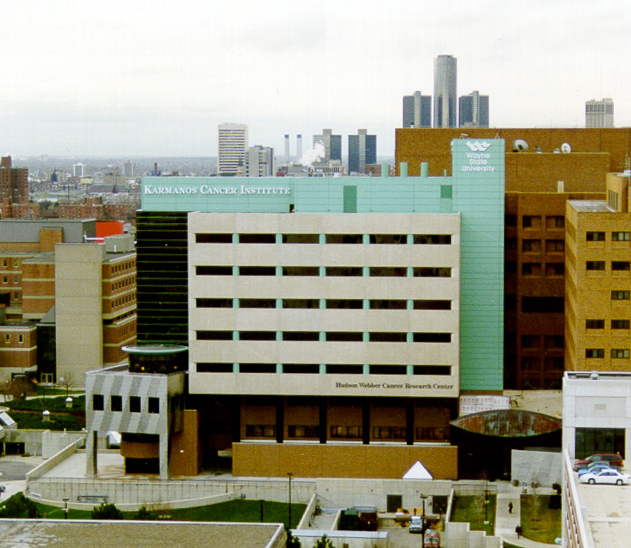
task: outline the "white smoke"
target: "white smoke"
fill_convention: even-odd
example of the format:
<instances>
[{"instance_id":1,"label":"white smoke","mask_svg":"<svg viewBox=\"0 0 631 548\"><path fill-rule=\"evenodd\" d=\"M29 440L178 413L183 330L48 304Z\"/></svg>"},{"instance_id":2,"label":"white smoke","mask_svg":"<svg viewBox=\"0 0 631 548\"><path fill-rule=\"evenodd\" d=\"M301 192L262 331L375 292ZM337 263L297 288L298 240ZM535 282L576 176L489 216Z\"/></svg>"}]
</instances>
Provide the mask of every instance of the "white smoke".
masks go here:
<instances>
[{"instance_id":1,"label":"white smoke","mask_svg":"<svg viewBox=\"0 0 631 548\"><path fill-rule=\"evenodd\" d=\"M326 157L326 150L323 141L317 141L312 149L308 150L302 157L299 162L301 165L309 167L314 163Z\"/></svg>"}]
</instances>

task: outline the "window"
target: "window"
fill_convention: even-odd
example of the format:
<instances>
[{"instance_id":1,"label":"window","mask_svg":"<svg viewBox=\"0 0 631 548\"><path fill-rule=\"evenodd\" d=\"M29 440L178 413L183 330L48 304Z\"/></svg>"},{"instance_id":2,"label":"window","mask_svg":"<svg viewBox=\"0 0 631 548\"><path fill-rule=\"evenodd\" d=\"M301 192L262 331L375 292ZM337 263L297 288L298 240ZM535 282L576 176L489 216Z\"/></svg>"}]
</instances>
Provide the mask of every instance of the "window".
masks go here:
<instances>
[{"instance_id":1,"label":"window","mask_svg":"<svg viewBox=\"0 0 631 548\"><path fill-rule=\"evenodd\" d=\"M201 276L232 276L232 266L196 266L196 275Z\"/></svg>"},{"instance_id":2,"label":"window","mask_svg":"<svg viewBox=\"0 0 631 548\"><path fill-rule=\"evenodd\" d=\"M564 335L546 335L545 338L545 349L564 349Z\"/></svg>"},{"instance_id":3,"label":"window","mask_svg":"<svg viewBox=\"0 0 631 548\"><path fill-rule=\"evenodd\" d=\"M517 238L506 238L505 240L506 244L506 248L509 250L517 250Z\"/></svg>"},{"instance_id":4,"label":"window","mask_svg":"<svg viewBox=\"0 0 631 548\"><path fill-rule=\"evenodd\" d=\"M590 232L586 232L586 241L605 241L605 232L601 232L589 231Z\"/></svg>"},{"instance_id":5,"label":"window","mask_svg":"<svg viewBox=\"0 0 631 548\"><path fill-rule=\"evenodd\" d=\"M345 438L358 439L362 438L362 426L330 426L330 432L331 438Z\"/></svg>"},{"instance_id":6,"label":"window","mask_svg":"<svg viewBox=\"0 0 631 548\"><path fill-rule=\"evenodd\" d=\"M628 261L612 261L611 265L612 271L629 271L631 263Z\"/></svg>"},{"instance_id":7,"label":"window","mask_svg":"<svg viewBox=\"0 0 631 548\"><path fill-rule=\"evenodd\" d=\"M19 282L19 277L18 275L14 275L13 279L14 283L14 284L18 284Z\"/></svg>"},{"instance_id":8,"label":"window","mask_svg":"<svg viewBox=\"0 0 631 548\"><path fill-rule=\"evenodd\" d=\"M129 399L129 408L130 412L135 413L140 413L141 411L141 398L138 396L130 396Z\"/></svg>"},{"instance_id":9,"label":"window","mask_svg":"<svg viewBox=\"0 0 631 548\"><path fill-rule=\"evenodd\" d=\"M604 349L597 349L589 348L585 350L585 357L588 358L597 358L599 359L604 358Z\"/></svg>"},{"instance_id":10,"label":"window","mask_svg":"<svg viewBox=\"0 0 631 548\"><path fill-rule=\"evenodd\" d=\"M546 224L548 229L560 228L564 228L565 224L565 220L564 216L549 216L547 217L546 218Z\"/></svg>"},{"instance_id":11,"label":"window","mask_svg":"<svg viewBox=\"0 0 631 548\"><path fill-rule=\"evenodd\" d=\"M541 240L526 239L522 241L522 252L541 252Z\"/></svg>"},{"instance_id":12,"label":"window","mask_svg":"<svg viewBox=\"0 0 631 548\"><path fill-rule=\"evenodd\" d=\"M267 438L274 438L276 435L276 429L275 425L253 425L249 424L251 425L246 425L246 437Z\"/></svg>"},{"instance_id":13,"label":"window","mask_svg":"<svg viewBox=\"0 0 631 548\"><path fill-rule=\"evenodd\" d=\"M326 234L326 244L363 244L363 235L359 234Z\"/></svg>"},{"instance_id":14,"label":"window","mask_svg":"<svg viewBox=\"0 0 631 548\"><path fill-rule=\"evenodd\" d=\"M417 244L442 245L447 245L451 244L451 235L447 234L424 234L422 235L414 235L414 243Z\"/></svg>"},{"instance_id":15,"label":"window","mask_svg":"<svg viewBox=\"0 0 631 548\"><path fill-rule=\"evenodd\" d=\"M401 440L406 438L406 432L407 432L405 427L397 427L375 426L373 429L373 438L376 439L401 439Z\"/></svg>"},{"instance_id":16,"label":"window","mask_svg":"<svg viewBox=\"0 0 631 548\"><path fill-rule=\"evenodd\" d=\"M630 355L630 353L629 349L612 349L611 352L611 358L614 359L629 359Z\"/></svg>"},{"instance_id":17,"label":"window","mask_svg":"<svg viewBox=\"0 0 631 548\"><path fill-rule=\"evenodd\" d=\"M111 411L116 412L121 412L122 410L122 396L118 395L112 395L111 398L110 404L111 408Z\"/></svg>"},{"instance_id":18,"label":"window","mask_svg":"<svg viewBox=\"0 0 631 548\"><path fill-rule=\"evenodd\" d=\"M276 238L275 234L239 234L239 243L244 244L276 244Z\"/></svg>"},{"instance_id":19,"label":"window","mask_svg":"<svg viewBox=\"0 0 631 548\"><path fill-rule=\"evenodd\" d=\"M4 284L8 283L8 276L4 275L6 276L3 276L3 283L6 283Z\"/></svg>"},{"instance_id":20,"label":"window","mask_svg":"<svg viewBox=\"0 0 631 548\"><path fill-rule=\"evenodd\" d=\"M19 344L23 344L24 342L24 335L22 334L18 334L18 342Z\"/></svg>"},{"instance_id":21,"label":"window","mask_svg":"<svg viewBox=\"0 0 631 548\"><path fill-rule=\"evenodd\" d=\"M412 270L415 277L451 277L451 268L445 267L416 267ZM371 267L371 276L373 270Z\"/></svg>"},{"instance_id":22,"label":"window","mask_svg":"<svg viewBox=\"0 0 631 548\"><path fill-rule=\"evenodd\" d=\"M629 300L630 298L630 291L626 290L612 290L611 293L611 299L614 300Z\"/></svg>"},{"instance_id":23,"label":"window","mask_svg":"<svg viewBox=\"0 0 631 548\"><path fill-rule=\"evenodd\" d=\"M369 237L370 244L407 244L407 236L403 234L370 234Z\"/></svg>"},{"instance_id":24,"label":"window","mask_svg":"<svg viewBox=\"0 0 631 548\"><path fill-rule=\"evenodd\" d=\"M541 276L541 264L537 263L522 263L522 276Z\"/></svg>"},{"instance_id":25,"label":"window","mask_svg":"<svg viewBox=\"0 0 631 548\"><path fill-rule=\"evenodd\" d=\"M564 240L556 239L552 239L550 240L546 240L546 252L563 252L565 248L565 244Z\"/></svg>"},{"instance_id":26,"label":"window","mask_svg":"<svg viewBox=\"0 0 631 548\"><path fill-rule=\"evenodd\" d=\"M319 276L319 267L313 266L291 266L289 267L283 267L282 272L282 276Z\"/></svg>"},{"instance_id":27,"label":"window","mask_svg":"<svg viewBox=\"0 0 631 548\"><path fill-rule=\"evenodd\" d=\"M319 234L283 234L282 239L283 244L319 244Z\"/></svg>"},{"instance_id":28,"label":"window","mask_svg":"<svg viewBox=\"0 0 631 548\"><path fill-rule=\"evenodd\" d=\"M293 438L319 438L319 425L288 425L288 437Z\"/></svg>"},{"instance_id":29,"label":"window","mask_svg":"<svg viewBox=\"0 0 631 548\"><path fill-rule=\"evenodd\" d=\"M196 298L196 308L232 308L233 304L232 299L224 298L225 299L213 298Z\"/></svg>"},{"instance_id":30,"label":"window","mask_svg":"<svg viewBox=\"0 0 631 548\"><path fill-rule=\"evenodd\" d=\"M586 329L604 329L604 325L605 323L603 319L587 319L586 322Z\"/></svg>"},{"instance_id":31,"label":"window","mask_svg":"<svg viewBox=\"0 0 631 548\"><path fill-rule=\"evenodd\" d=\"M603 261L587 261L586 264L586 270L589 271L604 271L605 269L605 262Z\"/></svg>"},{"instance_id":32,"label":"window","mask_svg":"<svg viewBox=\"0 0 631 548\"><path fill-rule=\"evenodd\" d=\"M531 349L540 348L541 342L541 337L538 335L522 335L521 339L522 341L522 349Z\"/></svg>"},{"instance_id":33,"label":"window","mask_svg":"<svg viewBox=\"0 0 631 548\"><path fill-rule=\"evenodd\" d=\"M233 340L233 331L197 331L197 340Z\"/></svg>"},{"instance_id":34,"label":"window","mask_svg":"<svg viewBox=\"0 0 631 548\"><path fill-rule=\"evenodd\" d=\"M546 263L546 276L551 277L564 276L564 263Z\"/></svg>"},{"instance_id":35,"label":"window","mask_svg":"<svg viewBox=\"0 0 631 548\"><path fill-rule=\"evenodd\" d=\"M629 330L630 328L630 320L623 320L619 319L617 320L611 320L611 328L614 329L622 329Z\"/></svg>"},{"instance_id":36,"label":"window","mask_svg":"<svg viewBox=\"0 0 631 548\"><path fill-rule=\"evenodd\" d=\"M451 343L451 333L413 333L413 342L434 343Z\"/></svg>"},{"instance_id":37,"label":"window","mask_svg":"<svg viewBox=\"0 0 631 548\"><path fill-rule=\"evenodd\" d=\"M362 267L326 267L326 276L355 276L360 277L363 275L363 271Z\"/></svg>"},{"instance_id":38,"label":"window","mask_svg":"<svg viewBox=\"0 0 631 548\"><path fill-rule=\"evenodd\" d=\"M414 300L413 305L415 310L451 310L451 300Z\"/></svg>"},{"instance_id":39,"label":"window","mask_svg":"<svg viewBox=\"0 0 631 548\"><path fill-rule=\"evenodd\" d=\"M541 362L540 358L536 357L521 357L521 371L531 371L540 370L541 366Z\"/></svg>"},{"instance_id":40,"label":"window","mask_svg":"<svg viewBox=\"0 0 631 548\"><path fill-rule=\"evenodd\" d=\"M630 241L631 232L612 232L612 241L619 242L626 241Z\"/></svg>"},{"instance_id":41,"label":"window","mask_svg":"<svg viewBox=\"0 0 631 548\"><path fill-rule=\"evenodd\" d=\"M104 409L104 399L103 395L99 394L93 394L92 399L92 406L94 411L103 411Z\"/></svg>"},{"instance_id":42,"label":"window","mask_svg":"<svg viewBox=\"0 0 631 548\"><path fill-rule=\"evenodd\" d=\"M517 215L513 214L506 214L505 217L505 225L508 226L517 226Z\"/></svg>"},{"instance_id":43,"label":"window","mask_svg":"<svg viewBox=\"0 0 631 548\"><path fill-rule=\"evenodd\" d=\"M522 297L522 313L564 313L564 297Z\"/></svg>"},{"instance_id":44,"label":"window","mask_svg":"<svg viewBox=\"0 0 631 548\"><path fill-rule=\"evenodd\" d=\"M160 398L156 397L149 397L148 400L148 412L151 414L159 414L160 412Z\"/></svg>"},{"instance_id":45,"label":"window","mask_svg":"<svg viewBox=\"0 0 631 548\"><path fill-rule=\"evenodd\" d=\"M538 229L541 228L541 217L537 216L533 216L525 215L522 219L522 224L523 228L534 228Z\"/></svg>"},{"instance_id":46,"label":"window","mask_svg":"<svg viewBox=\"0 0 631 548\"><path fill-rule=\"evenodd\" d=\"M215 243L227 244L232 243L232 234L223 234L201 233L197 233L196 236L196 243L206 243L210 244Z\"/></svg>"},{"instance_id":47,"label":"window","mask_svg":"<svg viewBox=\"0 0 631 548\"><path fill-rule=\"evenodd\" d=\"M8 344L11 342L11 335L9 334L5 334L5 343Z\"/></svg>"},{"instance_id":48,"label":"window","mask_svg":"<svg viewBox=\"0 0 631 548\"><path fill-rule=\"evenodd\" d=\"M200 362L196 364L196 371L199 373L233 373L233 364L224 362L225 363L202 363Z\"/></svg>"}]
</instances>

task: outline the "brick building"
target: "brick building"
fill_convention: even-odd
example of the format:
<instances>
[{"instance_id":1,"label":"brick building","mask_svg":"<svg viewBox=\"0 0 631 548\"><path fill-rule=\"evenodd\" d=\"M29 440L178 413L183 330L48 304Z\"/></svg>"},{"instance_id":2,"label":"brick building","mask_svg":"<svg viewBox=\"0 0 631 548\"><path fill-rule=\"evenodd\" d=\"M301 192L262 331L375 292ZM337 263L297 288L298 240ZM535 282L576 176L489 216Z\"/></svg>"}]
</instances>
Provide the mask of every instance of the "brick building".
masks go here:
<instances>
[{"instance_id":1,"label":"brick building","mask_svg":"<svg viewBox=\"0 0 631 548\"><path fill-rule=\"evenodd\" d=\"M565 232L562 225L565 221L565 205L568 200L604 200L606 173L624 171L631 153L631 128L597 128L543 129L521 128L497 129L467 128L467 137L480 139L504 138L507 144L505 158L506 182L506 236L504 364L506 388L531 389L557 389L561 387L565 355L564 299L565 276ZM451 174L451 140L463 136L462 129L419 129L396 129L396 166L399 173L401 161L407 163L407 173L420 173L422 163L429 162L429 175Z\"/></svg>"}]
</instances>

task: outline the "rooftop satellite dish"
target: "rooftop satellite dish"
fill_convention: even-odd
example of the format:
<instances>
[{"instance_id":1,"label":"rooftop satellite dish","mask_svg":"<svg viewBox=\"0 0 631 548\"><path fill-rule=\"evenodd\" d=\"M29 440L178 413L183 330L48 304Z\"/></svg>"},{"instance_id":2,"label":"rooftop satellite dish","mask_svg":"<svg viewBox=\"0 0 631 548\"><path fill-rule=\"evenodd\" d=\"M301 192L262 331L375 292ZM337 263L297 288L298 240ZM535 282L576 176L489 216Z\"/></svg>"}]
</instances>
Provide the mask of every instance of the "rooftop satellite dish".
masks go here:
<instances>
[{"instance_id":1,"label":"rooftop satellite dish","mask_svg":"<svg viewBox=\"0 0 631 548\"><path fill-rule=\"evenodd\" d=\"M564 153L570 153L571 151L571 147L569 143L566 142L561 145L561 151Z\"/></svg>"},{"instance_id":2,"label":"rooftop satellite dish","mask_svg":"<svg viewBox=\"0 0 631 548\"><path fill-rule=\"evenodd\" d=\"M520 152L528 150L528 144L525 140L521 139L517 139L513 141L513 151L516 152Z\"/></svg>"}]
</instances>

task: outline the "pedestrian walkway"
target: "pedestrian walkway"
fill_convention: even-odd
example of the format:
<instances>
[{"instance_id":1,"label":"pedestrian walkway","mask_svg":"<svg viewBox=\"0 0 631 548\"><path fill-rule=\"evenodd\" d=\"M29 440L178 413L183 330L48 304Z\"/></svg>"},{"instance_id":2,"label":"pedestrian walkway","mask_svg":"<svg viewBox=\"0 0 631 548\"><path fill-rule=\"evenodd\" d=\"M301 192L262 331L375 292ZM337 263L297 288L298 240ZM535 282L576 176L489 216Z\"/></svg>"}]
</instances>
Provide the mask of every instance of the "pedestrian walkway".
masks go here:
<instances>
[{"instance_id":1,"label":"pedestrian walkway","mask_svg":"<svg viewBox=\"0 0 631 548\"><path fill-rule=\"evenodd\" d=\"M550 545L529 540L521 536L518 540L515 529L520 523L520 496L522 489L520 486L516 487L507 482L497 482L498 488L496 511L495 531L495 535L516 546L528 548L549 548ZM512 512L509 512L509 504L512 503Z\"/></svg>"}]
</instances>

